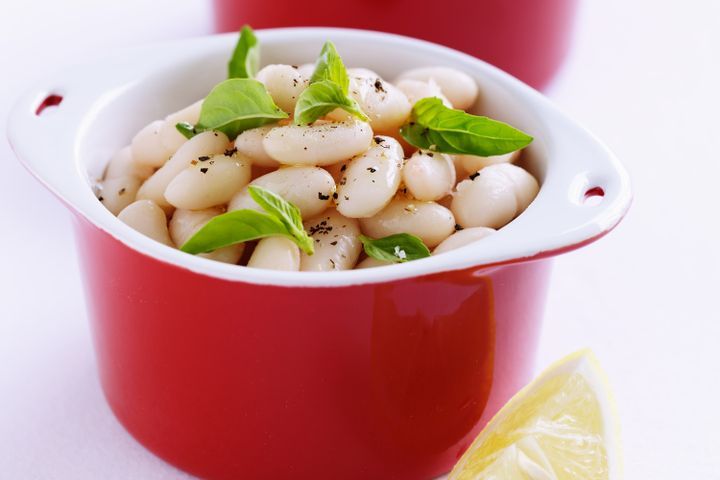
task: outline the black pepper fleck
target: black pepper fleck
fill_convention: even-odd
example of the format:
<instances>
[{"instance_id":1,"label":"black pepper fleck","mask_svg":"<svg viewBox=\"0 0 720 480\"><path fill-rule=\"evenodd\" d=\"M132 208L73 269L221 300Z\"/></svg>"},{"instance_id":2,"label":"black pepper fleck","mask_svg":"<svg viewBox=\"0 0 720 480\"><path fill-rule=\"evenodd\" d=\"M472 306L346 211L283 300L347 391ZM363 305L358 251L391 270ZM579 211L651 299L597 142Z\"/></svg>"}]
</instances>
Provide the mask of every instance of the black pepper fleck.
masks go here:
<instances>
[{"instance_id":1,"label":"black pepper fleck","mask_svg":"<svg viewBox=\"0 0 720 480\"><path fill-rule=\"evenodd\" d=\"M371 173L374 173L378 170L373 167L367 167L369 168L365 169Z\"/></svg>"},{"instance_id":2,"label":"black pepper fleck","mask_svg":"<svg viewBox=\"0 0 720 480\"><path fill-rule=\"evenodd\" d=\"M209 168L202 168L201 167L200 172L204 174L207 173L208 169Z\"/></svg>"},{"instance_id":3,"label":"black pepper fleck","mask_svg":"<svg viewBox=\"0 0 720 480\"><path fill-rule=\"evenodd\" d=\"M378 77L374 83L374 85L376 92L381 92L385 93L386 92L383 85L381 80Z\"/></svg>"},{"instance_id":4,"label":"black pepper fleck","mask_svg":"<svg viewBox=\"0 0 720 480\"><path fill-rule=\"evenodd\" d=\"M332 241L334 242L330 242L330 245L335 246L336 246L338 242L336 241Z\"/></svg>"},{"instance_id":5,"label":"black pepper fleck","mask_svg":"<svg viewBox=\"0 0 720 480\"><path fill-rule=\"evenodd\" d=\"M378 136L376 136L375 138L374 136L374 141L378 144L380 144L384 142L386 140Z\"/></svg>"},{"instance_id":6,"label":"black pepper fleck","mask_svg":"<svg viewBox=\"0 0 720 480\"><path fill-rule=\"evenodd\" d=\"M202 156L198 157L198 160L202 162L204 162L210 159L210 157L208 156Z\"/></svg>"},{"instance_id":7,"label":"black pepper fleck","mask_svg":"<svg viewBox=\"0 0 720 480\"><path fill-rule=\"evenodd\" d=\"M340 169L341 172L344 172L347 168L347 164L343 164Z\"/></svg>"},{"instance_id":8,"label":"black pepper fleck","mask_svg":"<svg viewBox=\"0 0 720 480\"><path fill-rule=\"evenodd\" d=\"M232 157L236 152L237 154L237 148L231 148L233 149L229 149L225 150L224 155L228 157Z\"/></svg>"},{"instance_id":9,"label":"black pepper fleck","mask_svg":"<svg viewBox=\"0 0 720 480\"><path fill-rule=\"evenodd\" d=\"M322 194L322 192L318 192L318 199L321 200L328 200L331 198L329 197L331 196Z\"/></svg>"},{"instance_id":10,"label":"black pepper fleck","mask_svg":"<svg viewBox=\"0 0 720 480\"><path fill-rule=\"evenodd\" d=\"M328 226L326 221L319 222L320 223L309 228L309 234L312 235L318 234L327 235L331 232L333 228L332 226ZM315 240L318 242L320 240Z\"/></svg>"},{"instance_id":11,"label":"black pepper fleck","mask_svg":"<svg viewBox=\"0 0 720 480\"><path fill-rule=\"evenodd\" d=\"M336 192L335 191L332 195L333 199L337 199L338 197L338 193Z\"/></svg>"},{"instance_id":12,"label":"black pepper fleck","mask_svg":"<svg viewBox=\"0 0 720 480\"><path fill-rule=\"evenodd\" d=\"M105 197L102 196L98 197L98 200L101 202L105 201L104 200L104 198Z\"/></svg>"},{"instance_id":13,"label":"black pepper fleck","mask_svg":"<svg viewBox=\"0 0 720 480\"><path fill-rule=\"evenodd\" d=\"M122 187L124 188L122 188L118 191L118 195L122 195L126 192L126 188Z\"/></svg>"},{"instance_id":14,"label":"black pepper fleck","mask_svg":"<svg viewBox=\"0 0 720 480\"><path fill-rule=\"evenodd\" d=\"M481 173L478 172L474 173L470 175L469 174L469 179L472 180L473 180L479 176L480 174Z\"/></svg>"}]
</instances>

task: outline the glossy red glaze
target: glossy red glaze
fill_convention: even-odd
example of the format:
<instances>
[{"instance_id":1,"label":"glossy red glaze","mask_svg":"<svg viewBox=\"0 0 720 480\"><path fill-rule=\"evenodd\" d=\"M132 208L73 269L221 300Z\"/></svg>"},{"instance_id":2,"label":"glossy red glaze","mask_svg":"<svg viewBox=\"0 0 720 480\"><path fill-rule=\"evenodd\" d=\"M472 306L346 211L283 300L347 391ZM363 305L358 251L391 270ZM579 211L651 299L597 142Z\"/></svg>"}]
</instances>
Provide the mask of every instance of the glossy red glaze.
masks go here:
<instances>
[{"instance_id":1,"label":"glossy red glaze","mask_svg":"<svg viewBox=\"0 0 720 480\"><path fill-rule=\"evenodd\" d=\"M492 415L530 378L549 277L550 259L435 274L385 283L329 288L290 288L234 282L195 273L138 253L77 215L75 225L101 379L109 403L122 424L146 447L176 466L207 479L263 479L427 480L448 471Z\"/></svg>"},{"instance_id":2,"label":"glossy red glaze","mask_svg":"<svg viewBox=\"0 0 720 480\"><path fill-rule=\"evenodd\" d=\"M215 18L218 31L234 31L246 23L258 28L297 26L326 26L360 28L401 34L442 44L468 53L495 65L537 88L545 87L561 64L568 50L578 0L444 0L440 2L433 0L344 0L340 8L335 0L316 0L312 2L299 2L295 0L274 0L270 2L255 0L215 0Z\"/></svg>"}]
</instances>

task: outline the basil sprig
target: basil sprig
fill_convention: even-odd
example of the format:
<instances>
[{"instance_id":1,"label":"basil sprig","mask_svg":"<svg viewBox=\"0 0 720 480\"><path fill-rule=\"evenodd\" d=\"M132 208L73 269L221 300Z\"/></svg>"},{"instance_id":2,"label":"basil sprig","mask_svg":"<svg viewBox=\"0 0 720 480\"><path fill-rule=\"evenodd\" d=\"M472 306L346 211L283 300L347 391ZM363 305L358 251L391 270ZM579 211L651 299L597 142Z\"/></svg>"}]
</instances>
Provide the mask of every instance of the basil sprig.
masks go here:
<instances>
[{"instance_id":1,"label":"basil sprig","mask_svg":"<svg viewBox=\"0 0 720 480\"><path fill-rule=\"evenodd\" d=\"M242 27L239 38L228 65L228 78L253 78L259 69L260 57L259 44L258 40L250 26L246 25Z\"/></svg>"},{"instance_id":2,"label":"basil sprig","mask_svg":"<svg viewBox=\"0 0 720 480\"><path fill-rule=\"evenodd\" d=\"M224 132L232 141L243 131L279 121L288 117L274 102L262 83L252 79L240 78L234 78L223 81L214 87L203 102L198 123L193 126L187 123L180 123L176 125L177 130L188 138L203 131L214 130Z\"/></svg>"},{"instance_id":3,"label":"basil sprig","mask_svg":"<svg viewBox=\"0 0 720 480\"><path fill-rule=\"evenodd\" d=\"M276 194L258 186L252 185L247 188L250 195L266 212L260 212L249 209L238 210L225 213L214 217L193 235L180 249L185 252L193 254L210 252L219 248L234 244L272 236L283 236L289 238L299 246L301 250L311 256L314 252L313 240L304 230L300 213L297 207Z\"/></svg>"},{"instance_id":4,"label":"basil sprig","mask_svg":"<svg viewBox=\"0 0 720 480\"><path fill-rule=\"evenodd\" d=\"M492 156L510 153L525 147L533 140L531 136L505 123L482 116L478 116L446 107L438 97L424 98L414 104L408 123L401 128L400 133L407 142L418 148L451 154L467 154L481 156Z\"/></svg>"},{"instance_id":5,"label":"basil sprig","mask_svg":"<svg viewBox=\"0 0 720 480\"><path fill-rule=\"evenodd\" d=\"M335 46L331 41L327 41L323 46L316 62L315 68L310 80L310 84L325 80L331 81L339 85L344 93L347 93L349 88L349 77L345 66Z\"/></svg>"},{"instance_id":6,"label":"basil sprig","mask_svg":"<svg viewBox=\"0 0 720 480\"><path fill-rule=\"evenodd\" d=\"M364 114L355 99L349 95L349 76L342 60L333 43L328 41L324 44L308 87L299 95L294 112L294 122L298 125L309 124L338 108L342 109L363 121L369 121L368 117Z\"/></svg>"},{"instance_id":7,"label":"basil sprig","mask_svg":"<svg viewBox=\"0 0 720 480\"><path fill-rule=\"evenodd\" d=\"M308 235L303 226L301 214L298 208L278 195L261 187L251 185L247 188L251 197L265 211L279 220L286 229L290 236L305 253L312 254L314 250L312 238Z\"/></svg>"},{"instance_id":8,"label":"basil sprig","mask_svg":"<svg viewBox=\"0 0 720 480\"><path fill-rule=\"evenodd\" d=\"M430 252L421 239L413 235L405 233L401 233L377 239L373 239L363 235L359 236L364 248L365 253L369 256L379 260L400 263L425 258L430 256Z\"/></svg>"}]
</instances>

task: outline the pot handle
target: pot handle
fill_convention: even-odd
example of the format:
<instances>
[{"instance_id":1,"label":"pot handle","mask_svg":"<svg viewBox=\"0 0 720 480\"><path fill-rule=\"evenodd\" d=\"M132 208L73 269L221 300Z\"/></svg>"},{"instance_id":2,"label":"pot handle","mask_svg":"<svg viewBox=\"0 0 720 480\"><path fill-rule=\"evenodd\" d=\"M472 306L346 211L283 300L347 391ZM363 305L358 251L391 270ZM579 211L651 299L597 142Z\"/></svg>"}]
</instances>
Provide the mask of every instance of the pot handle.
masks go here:
<instances>
[{"instance_id":1,"label":"pot handle","mask_svg":"<svg viewBox=\"0 0 720 480\"><path fill-rule=\"evenodd\" d=\"M628 174L613 153L590 133L570 120L553 107L546 109L544 126L555 131L537 137L553 140L533 146L542 151L550 159L544 171L538 173L543 180L538 196L523 214L504 228L506 241L524 241L536 246L526 257L544 257L572 250L592 242L612 230L619 222L628 210L632 197Z\"/></svg>"},{"instance_id":2,"label":"pot handle","mask_svg":"<svg viewBox=\"0 0 720 480\"><path fill-rule=\"evenodd\" d=\"M89 189L81 187L82 177L78 172L77 163L72 164L76 168L69 168L65 158L77 159L74 150L75 138L82 120L84 106L78 105L71 99L65 98L64 89L39 86L28 92L18 99L13 108L9 117L7 127L7 136L10 144L20 161L34 176L54 194L67 203L72 203L72 196L89 193Z\"/></svg>"}]
</instances>

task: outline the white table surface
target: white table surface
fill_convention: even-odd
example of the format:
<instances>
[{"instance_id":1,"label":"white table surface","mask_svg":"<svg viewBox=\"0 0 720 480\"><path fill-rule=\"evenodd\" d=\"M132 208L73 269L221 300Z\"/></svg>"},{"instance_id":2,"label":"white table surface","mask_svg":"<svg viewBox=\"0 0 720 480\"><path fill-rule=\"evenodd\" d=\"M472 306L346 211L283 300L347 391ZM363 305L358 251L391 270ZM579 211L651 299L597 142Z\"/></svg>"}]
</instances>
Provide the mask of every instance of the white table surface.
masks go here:
<instances>
[{"instance_id":1,"label":"white table surface","mask_svg":"<svg viewBox=\"0 0 720 480\"><path fill-rule=\"evenodd\" d=\"M574 50L549 94L570 113L608 143L628 167L634 182L635 202L628 216L615 232L595 244L557 259L538 360L538 368L579 347L592 346L607 370L620 407L627 479L720 479L720 315L717 311L720 285L720 218L716 208L720 170L720 3L711 1L607 0L582 4ZM44 479L177 479L190 478L149 454L123 431L105 404L97 380L69 220L64 208L19 166L4 139L0 144L0 479ZM3 2L0 24L2 71L0 75L0 117L5 117L14 98L29 81L48 75L62 66L102 54L107 49L161 39L198 35L212 31L209 5L201 0L97 2L91 0L43 1Z\"/></svg>"}]
</instances>

